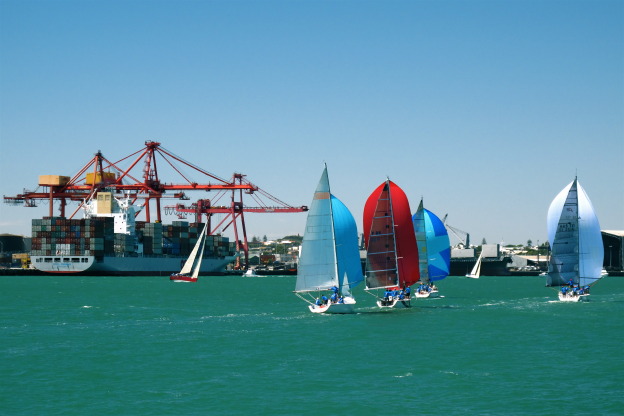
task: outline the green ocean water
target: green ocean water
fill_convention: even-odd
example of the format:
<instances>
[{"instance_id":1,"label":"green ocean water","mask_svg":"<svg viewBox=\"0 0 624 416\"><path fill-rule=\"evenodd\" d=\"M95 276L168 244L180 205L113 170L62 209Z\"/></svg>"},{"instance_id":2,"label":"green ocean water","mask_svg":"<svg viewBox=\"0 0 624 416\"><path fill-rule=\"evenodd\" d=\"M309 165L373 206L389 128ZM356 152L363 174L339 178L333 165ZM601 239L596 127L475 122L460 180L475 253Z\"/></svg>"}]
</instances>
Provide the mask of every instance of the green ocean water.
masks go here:
<instances>
[{"instance_id":1,"label":"green ocean water","mask_svg":"<svg viewBox=\"0 0 624 416\"><path fill-rule=\"evenodd\" d=\"M439 283L441 299L414 300L412 309L378 311L373 297L356 288L357 315L320 315L309 313L304 303L292 294L296 277L202 277L197 284L172 283L163 277L140 277L8 276L0 278L1 371L0 414L9 415L302 415L333 414L360 415L402 414L445 415L624 415L624 277L606 277L593 288L590 303L556 303L556 290L545 287L543 277L483 277L477 280L451 276Z\"/></svg>"}]
</instances>

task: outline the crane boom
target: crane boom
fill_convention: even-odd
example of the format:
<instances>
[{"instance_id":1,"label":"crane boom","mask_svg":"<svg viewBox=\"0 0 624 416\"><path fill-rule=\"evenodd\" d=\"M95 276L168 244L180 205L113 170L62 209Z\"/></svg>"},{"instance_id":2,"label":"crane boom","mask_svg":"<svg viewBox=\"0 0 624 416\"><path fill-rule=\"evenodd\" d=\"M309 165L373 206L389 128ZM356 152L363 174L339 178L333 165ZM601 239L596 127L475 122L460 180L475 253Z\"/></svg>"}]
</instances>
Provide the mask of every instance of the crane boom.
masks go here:
<instances>
[{"instance_id":1,"label":"crane boom","mask_svg":"<svg viewBox=\"0 0 624 416\"><path fill-rule=\"evenodd\" d=\"M201 222L202 215L206 215L208 228L211 233L224 230L232 224L237 248L245 252L245 267L248 261L248 245L243 212L256 213L284 213L305 212L308 208L304 206L297 207L287 204L245 179L245 175L235 172L229 181L219 177L185 160L162 147L159 142L145 141L145 147L115 162L108 160L99 150L91 160L77 173L72 177L49 175L40 176L39 186L44 188L35 192L26 191L16 196L4 196L4 202L17 205L22 203L26 206L36 206L36 200L49 200L49 216L54 216L54 201L60 201L60 216L65 218L65 208L68 202L76 201L82 204L100 191L104 190L128 196L133 203L141 199L141 207L136 213L144 212L146 222L151 222L151 203L155 204L156 221L162 222L161 198L171 198L188 201L187 191L216 191L218 195L210 200L201 199L189 207L179 204L173 207L165 207L165 213L195 213L197 222ZM162 161L184 180L178 183L163 183L158 175L157 160ZM189 168L204 179L203 183L192 180L182 171L181 167ZM211 230L210 225L210 217L215 214L225 214L225 218ZM243 193L254 199L260 206L246 207L243 201ZM230 194L229 203L213 206L222 196ZM237 222L241 223L243 241L239 240ZM121 164L130 161L130 166L124 169ZM262 203L261 198L271 200L270 204ZM79 210L78 207L69 218L73 217Z\"/></svg>"},{"instance_id":2,"label":"crane boom","mask_svg":"<svg viewBox=\"0 0 624 416\"><path fill-rule=\"evenodd\" d=\"M448 230L450 231L459 239L460 243L464 245L464 247L469 248L470 246L470 237L469 233L466 232L450 225L446 223L446 220L448 216L448 214L446 214L443 219L443 223ZM462 233L463 237L459 235Z\"/></svg>"}]
</instances>

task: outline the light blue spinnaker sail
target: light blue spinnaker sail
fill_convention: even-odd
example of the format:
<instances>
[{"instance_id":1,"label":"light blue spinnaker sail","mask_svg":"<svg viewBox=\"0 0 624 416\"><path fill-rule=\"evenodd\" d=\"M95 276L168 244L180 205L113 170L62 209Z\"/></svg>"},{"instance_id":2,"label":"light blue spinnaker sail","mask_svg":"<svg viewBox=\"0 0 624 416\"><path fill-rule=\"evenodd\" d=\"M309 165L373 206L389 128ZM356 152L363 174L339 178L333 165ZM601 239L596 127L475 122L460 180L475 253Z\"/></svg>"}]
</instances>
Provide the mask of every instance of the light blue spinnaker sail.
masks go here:
<instances>
[{"instance_id":1,"label":"light blue spinnaker sail","mask_svg":"<svg viewBox=\"0 0 624 416\"><path fill-rule=\"evenodd\" d=\"M432 281L441 280L449 275L450 265L450 242L446 228L441 220L434 214L430 210L424 209L422 198L417 211L413 216L414 232L415 230L419 254L419 261L421 281L425 283Z\"/></svg>"},{"instance_id":2,"label":"light blue spinnaker sail","mask_svg":"<svg viewBox=\"0 0 624 416\"><path fill-rule=\"evenodd\" d=\"M346 292L363 280L358 245L358 238L355 220L344 204L337 198L331 194L328 180L327 167L325 167L312 201L308 214L299 262L295 292L302 292L322 290L329 290L333 285L342 288L345 275L349 288L344 287Z\"/></svg>"},{"instance_id":3,"label":"light blue spinnaker sail","mask_svg":"<svg viewBox=\"0 0 624 416\"><path fill-rule=\"evenodd\" d=\"M363 281L362 266L359 251L357 226L353 216L346 206L337 198L333 194L331 197L336 245L336 250L338 261L338 275L340 282L340 287L342 288L345 275L349 287L341 292L348 293L349 289L354 287L358 284Z\"/></svg>"},{"instance_id":4,"label":"light blue spinnaker sail","mask_svg":"<svg viewBox=\"0 0 624 416\"><path fill-rule=\"evenodd\" d=\"M576 179L569 184L555 197L549 208L547 218L547 229L551 250L551 255L547 282L548 286L566 285L570 280L582 286L590 285L600 279L604 255L604 250L599 223L592 204L584 190Z\"/></svg>"}]
</instances>

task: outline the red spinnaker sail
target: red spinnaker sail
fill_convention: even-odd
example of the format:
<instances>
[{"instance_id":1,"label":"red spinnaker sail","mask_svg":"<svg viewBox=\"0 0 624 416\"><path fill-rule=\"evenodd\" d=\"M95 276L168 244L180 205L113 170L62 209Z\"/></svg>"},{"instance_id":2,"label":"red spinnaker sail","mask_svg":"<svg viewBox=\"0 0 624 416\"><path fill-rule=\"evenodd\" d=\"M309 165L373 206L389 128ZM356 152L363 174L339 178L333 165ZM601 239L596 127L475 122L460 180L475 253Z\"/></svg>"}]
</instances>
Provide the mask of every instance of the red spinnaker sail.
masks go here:
<instances>
[{"instance_id":1,"label":"red spinnaker sail","mask_svg":"<svg viewBox=\"0 0 624 416\"><path fill-rule=\"evenodd\" d=\"M407 197L402 189L393 182L388 180L377 187L371 194L365 204L363 216L364 240L368 252L379 252L377 248L369 247L371 233L375 235L382 234L389 234L384 240L384 244L390 246L394 244L396 248L396 260L385 255L386 268L391 268L392 264L396 261L399 277L399 286L411 286L419 280L419 260L416 239L412 221L412 216ZM378 254L368 258L368 262L374 267L382 261ZM394 233L388 232L383 230L391 231L393 223ZM379 244L377 237L374 244ZM391 218L387 216L391 214Z\"/></svg>"}]
</instances>

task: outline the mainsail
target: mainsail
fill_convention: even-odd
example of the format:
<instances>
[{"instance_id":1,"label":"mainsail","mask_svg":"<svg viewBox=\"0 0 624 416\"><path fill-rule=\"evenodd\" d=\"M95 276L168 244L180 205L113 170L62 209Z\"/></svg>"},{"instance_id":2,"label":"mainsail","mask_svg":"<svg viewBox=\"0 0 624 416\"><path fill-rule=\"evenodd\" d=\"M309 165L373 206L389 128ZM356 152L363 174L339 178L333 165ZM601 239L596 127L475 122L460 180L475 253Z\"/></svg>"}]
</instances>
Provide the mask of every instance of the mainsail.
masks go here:
<instances>
[{"instance_id":1,"label":"mainsail","mask_svg":"<svg viewBox=\"0 0 624 416\"><path fill-rule=\"evenodd\" d=\"M419 254L420 280L424 283L443 279L449 275L450 265L450 243L447 230L442 221L434 214L430 211L424 208L422 198L418 208L412 219L414 226Z\"/></svg>"},{"instance_id":2,"label":"mainsail","mask_svg":"<svg viewBox=\"0 0 624 416\"><path fill-rule=\"evenodd\" d=\"M592 204L584 190L576 179L569 184L555 197L549 208L547 218L547 226L548 236L551 247L551 255L547 283L550 286L565 285L571 280L576 284L583 286L592 284L600 278L604 255L604 251L599 223Z\"/></svg>"},{"instance_id":3,"label":"mainsail","mask_svg":"<svg viewBox=\"0 0 624 416\"><path fill-rule=\"evenodd\" d=\"M193 249L179 273L187 275L192 273L193 277L197 278L199 271L204 250L205 242L205 236L207 228L209 228L205 224ZM201 251L198 257L198 251L200 251L201 246ZM196 264L198 267L193 268Z\"/></svg>"},{"instance_id":4,"label":"mainsail","mask_svg":"<svg viewBox=\"0 0 624 416\"><path fill-rule=\"evenodd\" d=\"M419 280L418 259L418 254L416 242L408 200L402 189L388 179L373 191L367 200L364 209L364 238L367 251L366 276L366 285L367 289L410 286Z\"/></svg>"},{"instance_id":5,"label":"mainsail","mask_svg":"<svg viewBox=\"0 0 624 416\"><path fill-rule=\"evenodd\" d=\"M351 288L363 280L359 257L359 252L357 242L357 230L354 218L344 204L336 196L331 195L327 171L325 167L312 201L308 214L299 262L295 292L301 292L323 290L329 290L332 286L341 287L346 273L348 283Z\"/></svg>"}]
</instances>

